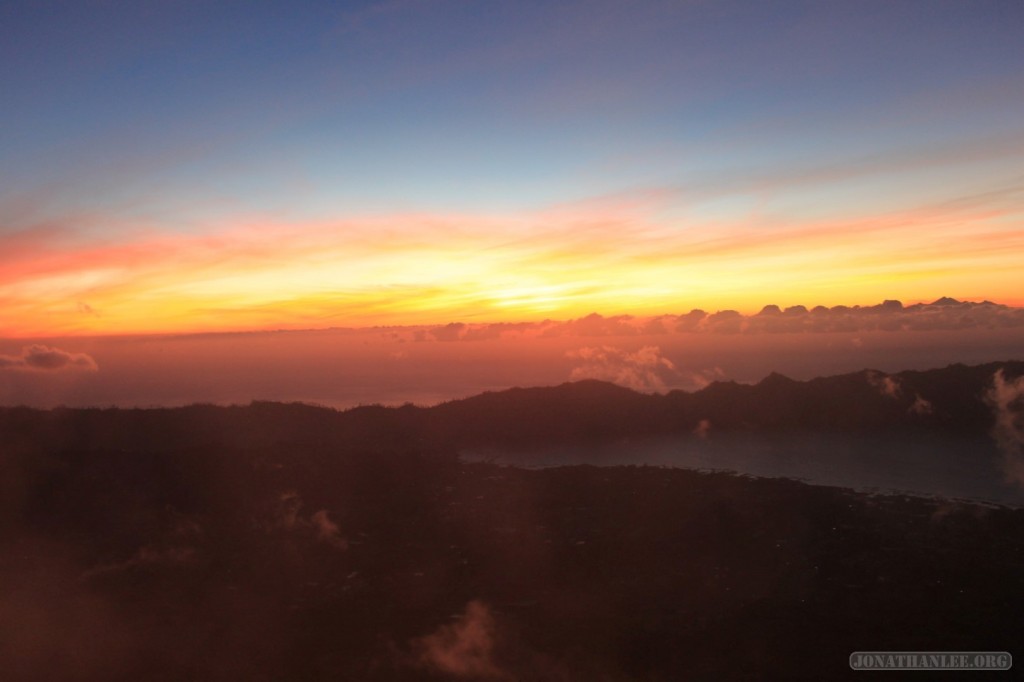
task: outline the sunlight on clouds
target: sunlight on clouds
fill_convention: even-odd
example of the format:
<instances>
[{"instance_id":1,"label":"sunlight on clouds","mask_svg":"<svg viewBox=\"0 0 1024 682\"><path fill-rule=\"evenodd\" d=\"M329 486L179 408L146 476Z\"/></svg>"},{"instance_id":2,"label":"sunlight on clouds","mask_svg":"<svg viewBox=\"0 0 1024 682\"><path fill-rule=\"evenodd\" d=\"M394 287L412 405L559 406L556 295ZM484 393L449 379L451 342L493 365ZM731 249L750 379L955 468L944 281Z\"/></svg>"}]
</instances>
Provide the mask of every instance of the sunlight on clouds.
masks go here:
<instances>
[{"instance_id":1,"label":"sunlight on clouds","mask_svg":"<svg viewBox=\"0 0 1024 682\"><path fill-rule=\"evenodd\" d=\"M580 317L590 313L652 315L698 307L752 312L769 302L784 305L849 304L883 299L930 300L942 295L1020 303L1017 255L1024 246L1024 232L1005 226L1005 216L1020 213L1015 204L993 207L969 200L945 209L936 205L855 220L782 223L778 216L753 216L705 224L692 217L665 220L643 205L593 206L508 216L440 216L404 215L322 223L267 222L214 225L202 234L167 234L139 228L133 241L62 246L55 257L44 260L14 260L0 274L0 298L7 312L0 324L1 335L224 330L389 324L435 324L456 320L509 321ZM78 301L88 301L92 315L82 315Z\"/></svg>"},{"instance_id":2,"label":"sunlight on clouds","mask_svg":"<svg viewBox=\"0 0 1024 682\"><path fill-rule=\"evenodd\" d=\"M496 287L486 294L489 299L493 301L495 306L526 311L545 312L557 310L567 302L578 296L578 293L573 293L574 287L568 284L535 284L531 286L518 286Z\"/></svg>"},{"instance_id":3,"label":"sunlight on clouds","mask_svg":"<svg viewBox=\"0 0 1024 682\"><path fill-rule=\"evenodd\" d=\"M124 271L120 268L100 268L79 270L37 277L32 277L0 285L0 296L9 296L27 299L37 298L44 299L60 298L71 292L83 292L121 279Z\"/></svg>"}]
</instances>

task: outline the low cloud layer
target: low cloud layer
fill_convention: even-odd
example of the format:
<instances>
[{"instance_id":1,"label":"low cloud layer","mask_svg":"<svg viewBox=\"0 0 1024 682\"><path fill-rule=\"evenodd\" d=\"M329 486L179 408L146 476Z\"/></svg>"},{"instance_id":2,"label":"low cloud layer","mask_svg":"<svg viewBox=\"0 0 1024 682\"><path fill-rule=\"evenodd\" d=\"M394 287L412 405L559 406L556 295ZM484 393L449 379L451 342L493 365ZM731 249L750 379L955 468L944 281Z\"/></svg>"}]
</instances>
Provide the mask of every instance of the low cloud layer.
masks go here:
<instances>
[{"instance_id":1,"label":"low cloud layer","mask_svg":"<svg viewBox=\"0 0 1024 682\"><path fill-rule=\"evenodd\" d=\"M683 315L657 318L667 327L677 332L734 334L851 332L864 331L920 331L1018 327L1024 326L1024 309L1011 307L986 301L979 303L940 298L930 303L905 306L898 300L888 300L878 305L862 306L807 307L798 305L783 309L774 305L766 305L758 314L744 315L731 309L710 314L697 309Z\"/></svg>"},{"instance_id":2,"label":"low cloud layer","mask_svg":"<svg viewBox=\"0 0 1024 682\"><path fill-rule=\"evenodd\" d=\"M0 355L0 370L15 370L48 372L76 370L83 371L95 371L99 368L91 356L83 353L74 353L43 345L30 345L23 348L20 355Z\"/></svg>"},{"instance_id":3,"label":"low cloud layer","mask_svg":"<svg viewBox=\"0 0 1024 682\"><path fill-rule=\"evenodd\" d=\"M684 314L641 317L622 315L606 317L596 313L572 320L514 324L474 324L454 323L395 334L408 340L429 341L477 341L504 338L539 336L547 338L564 336L597 337L648 336L670 334L764 334L886 331L890 332L1012 328L1024 326L1024 309L984 301L980 303L941 298L930 303L905 306L898 300L888 300L876 305L862 306L816 306L810 309L802 305L781 308L775 305L766 305L757 314L745 315L735 310L707 311L696 309Z\"/></svg>"},{"instance_id":4,"label":"low cloud layer","mask_svg":"<svg viewBox=\"0 0 1024 682\"><path fill-rule=\"evenodd\" d=\"M660 391L679 377L679 372L671 361L661 356L660 349L655 346L645 346L634 352L631 352L610 346L584 347L567 353L568 357L579 360L581 364L572 370L569 380L595 379L612 382L625 387L640 391Z\"/></svg>"},{"instance_id":5,"label":"low cloud layer","mask_svg":"<svg viewBox=\"0 0 1024 682\"><path fill-rule=\"evenodd\" d=\"M992 434L1002 454L1004 473L1009 481L1024 488L1024 376L1008 381L1000 368L993 377L993 384L987 395L987 401L993 408L995 420Z\"/></svg>"},{"instance_id":6,"label":"low cloud layer","mask_svg":"<svg viewBox=\"0 0 1024 682\"><path fill-rule=\"evenodd\" d=\"M342 550L348 549L348 541L341 535L339 526L331 520L327 510L321 510L311 515L310 522L315 530L317 539L321 542Z\"/></svg>"}]
</instances>

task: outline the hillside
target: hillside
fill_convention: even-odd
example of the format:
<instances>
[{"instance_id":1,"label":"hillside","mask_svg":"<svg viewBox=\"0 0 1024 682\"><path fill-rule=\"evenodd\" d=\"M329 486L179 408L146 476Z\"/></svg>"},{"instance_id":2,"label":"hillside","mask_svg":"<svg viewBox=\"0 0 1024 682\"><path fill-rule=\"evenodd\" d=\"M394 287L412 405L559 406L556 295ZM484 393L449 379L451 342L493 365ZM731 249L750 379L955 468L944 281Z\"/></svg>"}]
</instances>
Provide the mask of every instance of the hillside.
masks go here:
<instances>
[{"instance_id":1,"label":"hillside","mask_svg":"<svg viewBox=\"0 0 1024 682\"><path fill-rule=\"evenodd\" d=\"M6 471L0 547L0 661L7 679L144 680L653 680L701 678L842 679L854 650L1015 650L1024 589L1024 511L896 497L874 497L793 482L642 467L574 467L533 471L395 455L321 460L313 453L270 449L255 451L203 450L153 454L103 451L62 453L47 460L45 471L13 483Z\"/></svg>"},{"instance_id":2,"label":"hillside","mask_svg":"<svg viewBox=\"0 0 1024 682\"><path fill-rule=\"evenodd\" d=\"M998 370L1009 380L1024 375L1024 362L1009 361L969 367L963 365L886 375L872 370L799 382L774 373L753 386L720 381L694 393L675 391L662 395L643 394L604 382L589 380L549 387L521 388L483 394L426 408L365 406L341 412L308 405L259 402L246 406L221 407L209 405L152 409L57 409L48 411L14 407L0 408L0 435L7 444L25 443L48 450L72 447L83 449L171 449L212 445L247 448L286 443L347 448L353 444L376 451L413 450L454 451L467 446L549 444L555 442L583 442L656 435L690 433L706 420L716 431L737 432L823 431L856 433L937 432L987 438L995 420L992 405L986 399Z\"/></svg>"}]
</instances>

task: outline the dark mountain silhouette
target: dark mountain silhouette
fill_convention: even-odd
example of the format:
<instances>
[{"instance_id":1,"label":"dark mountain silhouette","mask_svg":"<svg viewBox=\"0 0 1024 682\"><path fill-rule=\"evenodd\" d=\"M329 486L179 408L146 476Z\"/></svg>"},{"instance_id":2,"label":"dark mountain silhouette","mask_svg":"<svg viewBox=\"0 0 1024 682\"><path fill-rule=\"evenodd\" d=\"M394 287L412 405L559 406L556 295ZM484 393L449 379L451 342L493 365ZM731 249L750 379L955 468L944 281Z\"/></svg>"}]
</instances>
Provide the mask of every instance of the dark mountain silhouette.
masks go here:
<instances>
[{"instance_id":1,"label":"dark mountain silhouette","mask_svg":"<svg viewBox=\"0 0 1024 682\"><path fill-rule=\"evenodd\" d=\"M424 416L458 443L486 444L548 442L554 439L594 439L691 432L705 419L717 429L731 431L756 431L816 430L860 433L877 432L941 432L986 436L993 425L993 413L985 398L999 369L1009 378L1024 375L1024 363L1010 361L976 366L952 365L943 369L901 372L887 377L897 391L888 395L880 385L888 375L872 370L802 382L773 373L754 386L718 381L695 393L673 391L663 395L647 395L592 380L548 388L516 389L447 403L428 410ZM913 409L919 397L928 403L927 411Z\"/></svg>"},{"instance_id":2,"label":"dark mountain silhouette","mask_svg":"<svg viewBox=\"0 0 1024 682\"><path fill-rule=\"evenodd\" d=\"M356 443L376 451L419 449L450 450L472 445L497 445L610 440L654 435L691 433L705 419L718 430L747 432L800 430L862 433L937 432L987 437L993 423L992 409L985 399L998 369L1009 379L1024 375L1024 362L1010 361L974 366L954 365L941 369L902 372L890 375L872 370L799 382L773 373L754 386L718 381L697 392L672 391L663 395L643 394L605 382L588 380L551 387L517 388L480 395L427 408L366 406L342 412L308 405L255 402L248 406L220 407L208 405L155 409L60 409L0 408L0 435L7 443L22 440L50 449L174 449L215 444L243 448L290 442L325 447ZM928 411L914 411L918 397L928 402ZM896 390L887 394L883 383L886 378Z\"/></svg>"},{"instance_id":3,"label":"dark mountain silhouette","mask_svg":"<svg viewBox=\"0 0 1024 682\"><path fill-rule=\"evenodd\" d=\"M752 386L718 382L697 393L642 394L594 381L491 393L426 409L368 407L342 412L295 404L143 410L0 409L0 669L5 680L338 680L483 680L840 679L850 674L847 659L854 650L1014 651L1024 599L1024 510L965 502L873 495L794 482L652 467L567 467L533 470L459 461L459 451L469 444L599 443L662 433L688 433L704 419L732 433L769 436L801 429L836 429L859 435L974 434L986 438L994 417L984 398L997 368L1011 378L1024 373L1022 362L893 374L865 372L799 383L775 374ZM920 396L931 411L911 410Z\"/></svg>"}]
</instances>

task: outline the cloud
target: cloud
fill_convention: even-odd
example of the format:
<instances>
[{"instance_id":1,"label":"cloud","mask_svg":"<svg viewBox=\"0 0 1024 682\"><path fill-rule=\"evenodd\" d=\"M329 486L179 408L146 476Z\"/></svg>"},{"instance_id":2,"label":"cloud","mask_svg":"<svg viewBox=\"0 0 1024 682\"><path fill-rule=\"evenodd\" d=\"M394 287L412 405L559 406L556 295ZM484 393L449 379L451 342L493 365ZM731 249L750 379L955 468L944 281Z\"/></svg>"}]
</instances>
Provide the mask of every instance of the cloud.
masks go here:
<instances>
[{"instance_id":1,"label":"cloud","mask_svg":"<svg viewBox=\"0 0 1024 682\"><path fill-rule=\"evenodd\" d=\"M701 330L701 326L707 317L707 313L699 309L695 309L684 315L681 315L676 318L676 330L682 332L693 332Z\"/></svg>"},{"instance_id":2,"label":"cloud","mask_svg":"<svg viewBox=\"0 0 1024 682\"><path fill-rule=\"evenodd\" d=\"M290 490L281 493L278 497L278 505L276 517L273 527L277 527L289 530L293 529L302 524L302 521L299 515L303 503L301 498L296 491Z\"/></svg>"},{"instance_id":3,"label":"cloud","mask_svg":"<svg viewBox=\"0 0 1024 682\"><path fill-rule=\"evenodd\" d=\"M723 380L726 376L724 371L720 367L716 366L712 368L705 369L690 373L689 379L691 384L699 390L705 388L715 381Z\"/></svg>"},{"instance_id":4,"label":"cloud","mask_svg":"<svg viewBox=\"0 0 1024 682\"><path fill-rule=\"evenodd\" d=\"M431 325L419 327L402 326L392 327L389 336L394 342L471 342L492 341L509 338L522 338L528 335L536 335L540 329L548 324L528 322L518 323L474 323L453 322L443 325Z\"/></svg>"},{"instance_id":5,"label":"cloud","mask_svg":"<svg viewBox=\"0 0 1024 682\"><path fill-rule=\"evenodd\" d=\"M748 326L743 315L734 310L723 310L708 316L704 321L706 330L716 333L731 334L743 332L748 330Z\"/></svg>"},{"instance_id":6,"label":"cloud","mask_svg":"<svg viewBox=\"0 0 1024 682\"><path fill-rule=\"evenodd\" d=\"M662 356L659 346L645 346L634 352L611 346L604 345L597 347L584 347L566 352L567 357L581 360L580 364L572 370L569 377L571 381L594 379L611 382L641 392L657 392L672 388L702 389L714 382L725 378L726 374L719 366L695 371L681 370L670 360Z\"/></svg>"},{"instance_id":7,"label":"cloud","mask_svg":"<svg viewBox=\"0 0 1024 682\"><path fill-rule=\"evenodd\" d=\"M1000 328L1024 326L1024 309L984 301L979 303L942 297L930 303L920 303L905 307L899 300L887 300L878 305L862 306L817 306L810 310L800 304L781 310L775 305L765 306L758 314L740 318L742 323L736 322L736 315L731 326L723 329L710 325L691 326L687 331L715 331L760 333L889 331L893 332L908 331L957 330L976 328Z\"/></svg>"},{"instance_id":8,"label":"cloud","mask_svg":"<svg viewBox=\"0 0 1024 682\"><path fill-rule=\"evenodd\" d=\"M869 372L867 375L867 380L872 386L878 390L881 395L895 399L899 398L902 392L902 387L899 380L887 375L881 375L875 372Z\"/></svg>"},{"instance_id":9,"label":"cloud","mask_svg":"<svg viewBox=\"0 0 1024 682\"><path fill-rule=\"evenodd\" d=\"M643 332L643 327L650 325L651 320L641 321L629 315L620 315L609 317L605 317L597 313L592 313L584 317L565 321L550 322L540 335L544 337L573 336L592 337L621 336L635 336Z\"/></svg>"},{"instance_id":10,"label":"cloud","mask_svg":"<svg viewBox=\"0 0 1024 682\"><path fill-rule=\"evenodd\" d=\"M435 327L430 330L430 334L438 341L456 341L460 340L462 334L466 327L464 323L451 323L445 326Z\"/></svg>"},{"instance_id":11,"label":"cloud","mask_svg":"<svg viewBox=\"0 0 1024 682\"><path fill-rule=\"evenodd\" d=\"M466 341L479 341L492 340L507 337L521 336L523 334L537 329L540 325L536 323L492 323L488 324L468 326L461 338Z\"/></svg>"},{"instance_id":12,"label":"cloud","mask_svg":"<svg viewBox=\"0 0 1024 682\"><path fill-rule=\"evenodd\" d=\"M933 411L933 407L930 401L926 400L919 394L915 394L915 401L908 409L908 413L922 415L931 414Z\"/></svg>"},{"instance_id":13,"label":"cloud","mask_svg":"<svg viewBox=\"0 0 1024 682\"><path fill-rule=\"evenodd\" d=\"M899 379L889 375L884 375L877 372L869 372L866 377L869 384L878 390L881 395L898 401L904 395L904 388ZM907 409L907 413L922 416L933 413L933 408L931 402L923 397L918 393L914 391L914 399Z\"/></svg>"},{"instance_id":14,"label":"cloud","mask_svg":"<svg viewBox=\"0 0 1024 682\"><path fill-rule=\"evenodd\" d=\"M569 380L595 379L612 382L625 387L640 391L659 391L666 389L666 383L677 380L680 376L674 364L669 360L661 356L659 346L645 346L634 352L631 352L610 346L585 347L566 353L567 357L578 359L582 363L571 371Z\"/></svg>"},{"instance_id":15,"label":"cloud","mask_svg":"<svg viewBox=\"0 0 1024 682\"><path fill-rule=\"evenodd\" d=\"M1003 468L1008 481L1024 487L1024 376L1010 380L1006 380L1002 368L994 374L992 386L986 396L987 402L993 409L995 420L992 435L1003 456Z\"/></svg>"},{"instance_id":16,"label":"cloud","mask_svg":"<svg viewBox=\"0 0 1024 682\"><path fill-rule=\"evenodd\" d=\"M32 345L23 347L20 355L15 356L7 355L0 355L0 370L16 370L49 372L78 370L83 371L98 371L98 366L94 359L85 353L74 353L43 345Z\"/></svg>"},{"instance_id":17,"label":"cloud","mask_svg":"<svg viewBox=\"0 0 1024 682\"><path fill-rule=\"evenodd\" d=\"M389 327L392 339L396 341L420 341L477 342L494 340L566 337L625 337L660 336L675 334L714 334L743 335L813 333L902 332L980 329L1004 329L1024 327L1024 309L985 301L979 303L940 298L930 303L921 303L905 306L898 300L886 300L879 304L863 306L838 305L834 307L794 305L784 308L771 304L764 306L758 313L749 315L730 309L709 313L698 308L682 315L666 314L647 316L617 315L607 317L597 313L565 320L547 319L541 322L495 323L471 323L455 322L444 325ZM850 346L861 349L866 344L862 337L849 339Z\"/></svg>"},{"instance_id":18,"label":"cloud","mask_svg":"<svg viewBox=\"0 0 1024 682\"><path fill-rule=\"evenodd\" d=\"M455 677L494 680L508 680L513 678L498 667L492 658L495 645L495 624L489 608L477 599L467 604L464 614L454 624L441 626L433 633L413 641L413 651L417 665L432 672Z\"/></svg>"},{"instance_id":19,"label":"cloud","mask_svg":"<svg viewBox=\"0 0 1024 682\"><path fill-rule=\"evenodd\" d=\"M279 494L277 498L277 507L267 529L279 529L296 532L307 535L312 534L317 541L341 550L347 550L349 546L348 541L341 535L339 526L331 519L327 510L322 509L314 513L307 519L301 514L304 503L300 495L295 490L289 490Z\"/></svg>"},{"instance_id":20,"label":"cloud","mask_svg":"<svg viewBox=\"0 0 1024 682\"><path fill-rule=\"evenodd\" d=\"M344 550L348 548L348 543L346 539L341 536L339 526L330 519L327 510L320 510L312 515L310 520L316 532L318 540L333 547Z\"/></svg>"},{"instance_id":21,"label":"cloud","mask_svg":"<svg viewBox=\"0 0 1024 682\"><path fill-rule=\"evenodd\" d=\"M543 322L503 323L452 323L445 325L437 325L416 329L398 327L393 340L428 341L494 341L499 339L578 336L589 337L659 335L670 333L670 325L677 325L675 315L662 315L654 317L635 317L631 315L613 315L609 317L593 312L586 316L558 321L547 319Z\"/></svg>"},{"instance_id":22,"label":"cloud","mask_svg":"<svg viewBox=\"0 0 1024 682\"><path fill-rule=\"evenodd\" d=\"M643 335L661 335L669 333L669 330L665 323L669 316L658 316L660 317L650 318L640 326L639 333Z\"/></svg>"}]
</instances>

